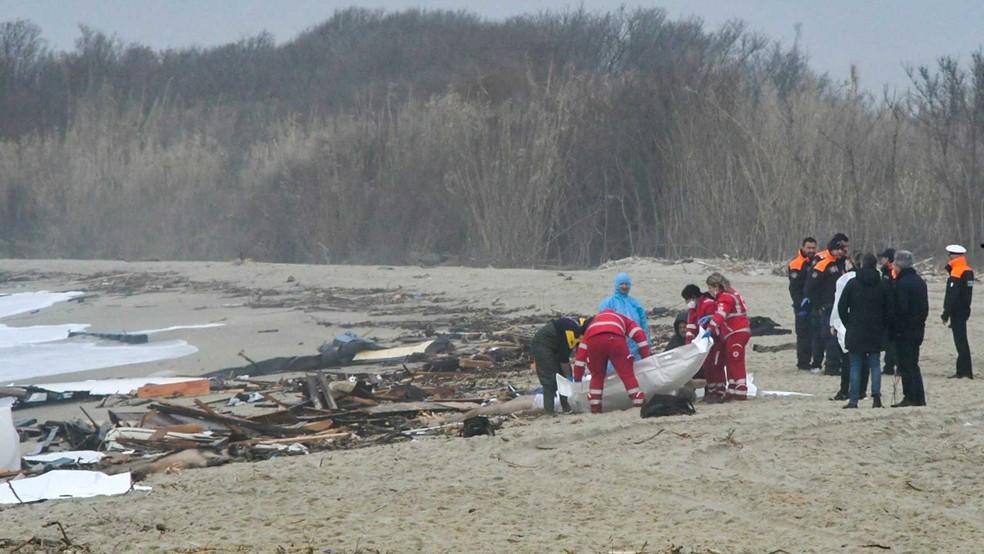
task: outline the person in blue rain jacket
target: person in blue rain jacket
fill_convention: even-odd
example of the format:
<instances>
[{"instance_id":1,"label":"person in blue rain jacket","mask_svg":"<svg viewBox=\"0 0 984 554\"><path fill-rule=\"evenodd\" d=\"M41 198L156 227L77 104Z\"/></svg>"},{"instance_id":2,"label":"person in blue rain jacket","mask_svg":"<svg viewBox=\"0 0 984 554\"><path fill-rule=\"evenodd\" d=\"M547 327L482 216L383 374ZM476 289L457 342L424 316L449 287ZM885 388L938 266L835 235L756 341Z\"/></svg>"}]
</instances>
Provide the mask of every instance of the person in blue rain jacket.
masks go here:
<instances>
[{"instance_id":1,"label":"person in blue rain jacket","mask_svg":"<svg viewBox=\"0 0 984 554\"><path fill-rule=\"evenodd\" d=\"M647 340L651 344L652 340L645 309L639 301L629 295L632 284L631 279L627 273L623 272L616 275L614 287L614 294L602 301L598 309L599 313L606 309L611 309L634 320L643 330L646 334ZM630 351L635 360L641 359L638 347L633 341L627 340Z\"/></svg>"}]
</instances>

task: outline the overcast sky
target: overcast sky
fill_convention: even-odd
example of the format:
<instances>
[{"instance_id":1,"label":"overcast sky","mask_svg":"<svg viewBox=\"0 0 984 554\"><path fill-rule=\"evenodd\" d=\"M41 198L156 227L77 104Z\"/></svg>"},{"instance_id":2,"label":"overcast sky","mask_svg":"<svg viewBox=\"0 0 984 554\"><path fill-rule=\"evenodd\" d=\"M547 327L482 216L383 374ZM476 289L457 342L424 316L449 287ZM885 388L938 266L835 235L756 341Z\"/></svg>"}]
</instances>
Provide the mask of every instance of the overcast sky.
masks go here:
<instances>
[{"instance_id":1,"label":"overcast sky","mask_svg":"<svg viewBox=\"0 0 984 554\"><path fill-rule=\"evenodd\" d=\"M116 35L125 42L138 42L157 48L220 44L268 30L280 43L329 17L335 10L353 5L392 10L414 7L433 9L465 9L493 19L534 11L584 7L590 10L610 10L620 6L662 6L674 17L699 17L712 29L733 18L744 19L751 28L790 45L795 37L795 25L802 24L801 44L811 58L813 67L839 80L846 79L851 64L858 64L864 88L880 91L884 83L897 88L908 84L903 65L931 64L939 55L951 54L966 62L971 53L984 45L984 0L666 0L651 2L585 0L581 3L562 0L431 0L425 1L395 0L0 0L0 20L27 18L40 25L49 44L58 49L71 49L78 34L79 23Z\"/></svg>"}]
</instances>

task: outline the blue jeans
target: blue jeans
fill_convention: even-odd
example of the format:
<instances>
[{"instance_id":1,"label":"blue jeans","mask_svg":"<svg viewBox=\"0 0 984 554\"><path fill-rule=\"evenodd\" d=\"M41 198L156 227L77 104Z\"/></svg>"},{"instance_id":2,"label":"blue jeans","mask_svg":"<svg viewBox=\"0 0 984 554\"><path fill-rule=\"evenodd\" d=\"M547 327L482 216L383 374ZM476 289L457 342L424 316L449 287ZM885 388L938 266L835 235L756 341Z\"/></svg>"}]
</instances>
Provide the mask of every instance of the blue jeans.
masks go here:
<instances>
[{"instance_id":1,"label":"blue jeans","mask_svg":"<svg viewBox=\"0 0 984 554\"><path fill-rule=\"evenodd\" d=\"M871 374L871 388L872 396L880 396L880 390L881 373L880 364L880 352L867 353L855 352L849 352L850 374L849 403L857 405L860 394L861 371L865 361L866 361Z\"/></svg>"}]
</instances>

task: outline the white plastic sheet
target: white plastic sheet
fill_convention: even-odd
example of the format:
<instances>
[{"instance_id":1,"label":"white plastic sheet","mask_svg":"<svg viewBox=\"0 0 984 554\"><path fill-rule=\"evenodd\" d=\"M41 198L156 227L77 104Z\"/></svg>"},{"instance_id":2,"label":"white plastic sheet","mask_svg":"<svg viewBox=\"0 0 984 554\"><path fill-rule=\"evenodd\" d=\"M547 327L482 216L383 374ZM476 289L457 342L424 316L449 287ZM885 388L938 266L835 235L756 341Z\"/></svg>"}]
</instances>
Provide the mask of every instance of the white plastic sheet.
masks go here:
<instances>
[{"instance_id":1,"label":"white plastic sheet","mask_svg":"<svg viewBox=\"0 0 984 554\"><path fill-rule=\"evenodd\" d=\"M47 383L36 384L32 386L53 392L63 393L68 392L87 392L93 396L105 396L115 394L128 394L148 384L158 385L173 384L201 380L201 377L145 377L141 378L127 378Z\"/></svg>"},{"instance_id":2,"label":"white plastic sheet","mask_svg":"<svg viewBox=\"0 0 984 554\"><path fill-rule=\"evenodd\" d=\"M21 469L20 464L20 455L19 438L13 423L11 410L14 399L9 397L0 398L0 471L18 471Z\"/></svg>"},{"instance_id":3,"label":"white plastic sheet","mask_svg":"<svg viewBox=\"0 0 984 554\"><path fill-rule=\"evenodd\" d=\"M67 458L72 460L77 464L94 464L100 462L105 455L104 453L93 451L65 451L61 452L53 452L23 457L23 460L34 463L48 463Z\"/></svg>"},{"instance_id":4,"label":"white plastic sheet","mask_svg":"<svg viewBox=\"0 0 984 554\"><path fill-rule=\"evenodd\" d=\"M654 394L671 394L690 380L702 365L713 344L713 338L707 336L695 340L690 344L634 362L634 371L640 387L647 396ZM629 409L633 406L618 375L609 375L605 380L602 402L604 412ZM574 383L561 376L557 375L558 393L568 397L573 412L587 412L589 408L587 397L589 385L587 377L579 383Z\"/></svg>"},{"instance_id":5,"label":"white plastic sheet","mask_svg":"<svg viewBox=\"0 0 984 554\"><path fill-rule=\"evenodd\" d=\"M15 504L66 498L83 498L126 494L131 488L131 476L129 472L110 476L100 472L77 470L54 470L37 477L9 481L0 485L0 504Z\"/></svg>"},{"instance_id":6,"label":"white plastic sheet","mask_svg":"<svg viewBox=\"0 0 984 554\"><path fill-rule=\"evenodd\" d=\"M360 352L355 355L353 360L358 362L365 361L377 361L402 358L418 353L425 353L427 349L434 341L427 341L420 343L407 346L376 350L368 350Z\"/></svg>"}]
</instances>

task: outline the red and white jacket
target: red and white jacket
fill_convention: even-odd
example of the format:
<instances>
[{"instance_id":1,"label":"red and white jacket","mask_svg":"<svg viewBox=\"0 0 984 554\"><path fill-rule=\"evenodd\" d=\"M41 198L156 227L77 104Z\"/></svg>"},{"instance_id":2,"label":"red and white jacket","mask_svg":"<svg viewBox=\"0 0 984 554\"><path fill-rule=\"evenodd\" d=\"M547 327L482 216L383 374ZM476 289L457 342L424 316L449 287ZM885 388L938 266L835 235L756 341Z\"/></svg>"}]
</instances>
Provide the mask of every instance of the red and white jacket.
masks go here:
<instances>
[{"instance_id":1,"label":"red and white jacket","mask_svg":"<svg viewBox=\"0 0 984 554\"><path fill-rule=\"evenodd\" d=\"M696 336L699 330L699 320L706 316L712 316L717 308L717 301L707 293L702 293L696 300L696 305L693 309L688 309L688 315L686 333L686 343L688 344L692 342Z\"/></svg>"},{"instance_id":2,"label":"red and white jacket","mask_svg":"<svg viewBox=\"0 0 984 554\"><path fill-rule=\"evenodd\" d=\"M632 319L609 309L607 309L594 316L583 334L581 342L575 354L574 373L575 380L580 380L585 370L589 353L587 342L596 335L611 334L621 337L627 337L636 342L642 359L651 356L650 346L644 330Z\"/></svg>"},{"instance_id":3,"label":"red and white jacket","mask_svg":"<svg viewBox=\"0 0 984 554\"><path fill-rule=\"evenodd\" d=\"M716 309L709 323L709 328L717 337L726 338L737 333L746 332L750 333L750 325L747 314L747 308L744 300L738 292L733 290L719 293L716 298Z\"/></svg>"}]
</instances>

